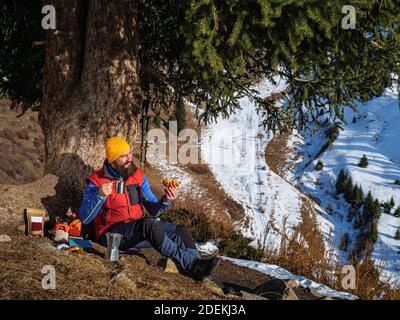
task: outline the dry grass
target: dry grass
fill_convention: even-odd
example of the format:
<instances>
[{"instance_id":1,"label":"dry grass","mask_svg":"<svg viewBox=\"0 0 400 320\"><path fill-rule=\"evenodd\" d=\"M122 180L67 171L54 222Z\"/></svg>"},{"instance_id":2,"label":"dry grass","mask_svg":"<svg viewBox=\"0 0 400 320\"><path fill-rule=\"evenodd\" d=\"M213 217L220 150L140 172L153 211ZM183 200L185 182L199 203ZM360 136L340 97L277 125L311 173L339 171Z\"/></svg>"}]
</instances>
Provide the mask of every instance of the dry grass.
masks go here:
<instances>
[{"instance_id":1,"label":"dry grass","mask_svg":"<svg viewBox=\"0 0 400 320\"><path fill-rule=\"evenodd\" d=\"M291 271L295 274L299 274L308 277L318 278L318 282L326 283L330 282L329 273L320 271L332 269L331 262L333 257L329 256L331 254L325 251L324 242L321 234L317 226L313 210L310 210L311 204L308 199L304 198L301 210L302 222L296 226L291 234L287 234L283 237L278 250L271 251L267 249L265 256L266 261L276 264Z\"/></svg>"},{"instance_id":2,"label":"dry grass","mask_svg":"<svg viewBox=\"0 0 400 320\"><path fill-rule=\"evenodd\" d=\"M333 252L325 249L321 234L316 225L315 216L306 201L302 208L303 221L295 228L292 234L284 236L279 250L271 250L265 249L263 261L270 263L275 264L286 269L294 274L301 275L309 279L326 285L338 291L346 291L355 295L362 299L389 299L400 300L400 285L389 286L390 278L384 282L379 279L379 275L383 272L383 265L376 266L367 252L362 255L360 259L351 263L354 267L356 272L356 288L353 290L345 290L342 285L343 277L348 273L342 273L344 262L338 261Z\"/></svg>"},{"instance_id":3,"label":"dry grass","mask_svg":"<svg viewBox=\"0 0 400 320\"><path fill-rule=\"evenodd\" d=\"M117 263L110 263L103 258L104 248L95 244L96 251L92 254L67 254L56 249L54 243L48 238L33 238L22 236L12 236L12 242L0 245L0 282L0 299L60 299L64 300L77 299L219 299L224 298L214 294L195 281L185 276L178 274L165 274L159 264L159 260L163 258L154 250L148 249L142 251L146 259L138 255L128 256L124 255ZM44 276L41 272L44 265L53 265L56 271L56 290L43 290L42 285L42 280ZM119 278L115 276L120 274L124 275Z\"/></svg>"},{"instance_id":4,"label":"dry grass","mask_svg":"<svg viewBox=\"0 0 400 320\"><path fill-rule=\"evenodd\" d=\"M269 168L275 173L280 176L284 178L284 174L287 170L289 168L293 165L288 157L288 153L289 155L291 150L287 147L287 142L292 132L287 132L273 138L267 145L265 151L265 158Z\"/></svg>"},{"instance_id":5,"label":"dry grass","mask_svg":"<svg viewBox=\"0 0 400 320\"><path fill-rule=\"evenodd\" d=\"M195 173L199 175L208 174L210 173L210 168L209 170L208 165L204 164L192 164L188 166L189 169Z\"/></svg>"},{"instance_id":6,"label":"dry grass","mask_svg":"<svg viewBox=\"0 0 400 320\"><path fill-rule=\"evenodd\" d=\"M257 249L251 246L250 245L251 240L243 237L239 232L235 231L231 224L227 224L222 221L217 221L206 214L202 207L195 201L186 198L182 200L177 201L172 208L163 214L163 219L172 223L181 224L186 226L195 241L200 242L204 242L212 239L217 241L219 244L220 253L230 257L248 259L259 261L261 260L263 253L262 249Z\"/></svg>"},{"instance_id":7,"label":"dry grass","mask_svg":"<svg viewBox=\"0 0 400 320\"><path fill-rule=\"evenodd\" d=\"M169 221L173 223L182 224L188 227L194 239L198 241L206 241L210 239L217 239L224 238L232 229L231 225L225 224L221 221L213 220L207 214L207 212L197 199L187 197L175 200L171 208L167 212L163 214L163 220Z\"/></svg>"}]
</instances>

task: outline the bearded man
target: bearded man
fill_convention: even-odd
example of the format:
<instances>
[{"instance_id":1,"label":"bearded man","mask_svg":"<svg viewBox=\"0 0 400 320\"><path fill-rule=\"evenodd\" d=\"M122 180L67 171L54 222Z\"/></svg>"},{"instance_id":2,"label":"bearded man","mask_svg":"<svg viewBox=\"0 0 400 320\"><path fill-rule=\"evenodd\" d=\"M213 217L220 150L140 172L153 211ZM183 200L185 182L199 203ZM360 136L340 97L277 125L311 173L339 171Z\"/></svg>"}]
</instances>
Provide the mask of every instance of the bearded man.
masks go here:
<instances>
[{"instance_id":1,"label":"bearded man","mask_svg":"<svg viewBox=\"0 0 400 320\"><path fill-rule=\"evenodd\" d=\"M107 246L107 240L106 233L111 232L123 235L119 248L121 250L126 250L132 247L139 247L144 243L148 243L164 256L171 258L183 272L197 280L201 280L205 277L209 276L218 263L218 258L203 259L185 226L167 223L157 219L161 213L167 209L177 197L177 190L173 187L165 187L163 196L158 200L152 192L149 183L143 172L133 163L131 147L126 141L119 137L112 137L107 140L105 148L106 156L103 167L87 177L87 183L79 213L79 217L83 224L94 222L95 240L103 246ZM147 210L149 216L145 216L143 208Z\"/></svg>"}]
</instances>

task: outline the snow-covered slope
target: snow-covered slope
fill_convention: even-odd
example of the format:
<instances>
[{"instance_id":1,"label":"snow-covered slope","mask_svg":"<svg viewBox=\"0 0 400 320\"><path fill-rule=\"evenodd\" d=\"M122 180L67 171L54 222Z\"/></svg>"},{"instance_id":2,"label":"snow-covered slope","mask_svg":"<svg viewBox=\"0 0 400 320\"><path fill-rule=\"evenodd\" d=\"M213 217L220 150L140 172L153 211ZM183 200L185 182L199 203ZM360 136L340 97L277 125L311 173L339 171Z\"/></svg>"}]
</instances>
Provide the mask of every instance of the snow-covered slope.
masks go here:
<instances>
[{"instance_id":1,"label":"snow-covered slope","mask_svg":"<svg viewBox=\"0 0 400 320\"><path fill-rule=\"evenodd\" d=\"M240 99L241 109L226 119L220 117L217 122L208 126L202 133L201 153L204 162L208 164L217 180L231 197L243 206L246 216L240 227L244 235L253 239L255 244L261 244L273 249L278 247L283 233L290 234L293 227L301 222L300 210L301 206L301 193L291 184L273 172L267 165L265 161L265 149L270 137L260 125L262 119L255 109L254 103L247 98ZM263 80L256 88L262 98L269 96L274 92L279 92L285 90L286 84L282 81L275 85ZM321 219L320 226L326 239L333 225L325 219Z\"/></svg>"},{"instance_id":2,"label":"snow-covered slope","mask_svg":"<svg viewBox=\"0 0 400 320\"><path fill-rule=\"evenodd\" d=\"M320 203L316 208L318 225L327 243L329 235L335 251L342 262L346 261L348 253L337 250L343 235L349 234L349 248L355 247L356 231L347 219L348 205L341 197L337 198L335 192L335 183L339 170L343 168L349 172L354 182L362 186L364 191L371 191L374 197L382 201L394 198L397 208L400 204L400 186L394 184L395 179L400 179L400 114L396 89L387 90L382 97L374 99L364 106L360 106L360 114L346 109L346 117L349 121L331 148L319 156L325 166L322 171L315 171L316 162L315 158L326 141L326 134L322 131L312 134L293 134L287 142L299 156L292 172L287 172L284 179L272 172L265 162L264 151L270 139L259 125L262 119L256 112L253 103L246 98L240 100L242 109L227 119L220 118L217 122L207 127L202 136L202 155L205 162L209 165L217 180L229 195L244 207L247 217L240 227L245 235L253 238L270 247L279 245L281 232L287 232L301 221L300 210L302 193L319 199ZM394 239L395 232L400 226L400 219L383 213L378 226L379 237L374 250L373 257L380 266L384 265L387 272L393 279L400 278L400 241ZM278 92L284 89L285 83L279 83L277 87L265 81L258 86L261 97L269 96L272 92ZM370 165L365 169L358 167L357 163L364 153L368 157ZM355 115L358 119L355 124L351 120Z\"/></svg>"},{"instance_id":3,"label":"snow-covered slope","mask_svg":"<svg viewBox=\"0 0 400 320\"><path fill-rule=\"evenodd\" d=\"M300 161L293 173L293 180L298 183L301 189L305 192L319 198L322 206L326 208L330 203L333 208L332 216L343 217L343 224L346 225L347 204L341 199L335 199L335 182L340 169L345 169L351 176L355 184L361 185L365 193L371 191L372 195L380 201L385 202L393 196L397 208L400 204L400 186L394 184L395 179L400 179L400 113L396 88L387 89L383 96L372 100L365 105L360 105L358 114L346 109L345 116L349 123L345 125L333 145L318 158L323 162L324 167L322 171L315 171L316 159L304 168L305 161ZM374 248L373 257L379 265L387 272L382 275L383 280L389 276L394 280L400 280L400 240L394 240L395 231L400 228L400 219L395 217L391 214L382 213L378 226L378 240ZM312 156L321 145L318 133L317 136L293 137L304 157ZM367 168L362 168L357 165L363 155L367 156L369 164ZM351 236L351 225L347 229ZM353 117L357 118L356 123L352 122Z\"/></svg>"},{"instance_id":4,"label":"snow-covered slope","mask_svg":"<svg viewBox=\"0 0 400 320\"><path fill-rule=\"evenodd\" d=\"M386 90L384 96L372 100L365 105L359 105L359 114L347 109L345 115L349 122L329 149L319 155L321 148L325 143L327 127L320 128L319 132L303 134L292 134L287 142L293 153L287 155L296 165L280 176L273 172L265 162L265 149L271 138L260 125L262 119L255 109L253 102L246 98L240 100L241 109L226 119L220 117L217 122L202 128L200 145L202 160L208 164L217 181L228 195L243 206L246 216L238 225L244 235L254 239L253 245L260 244L270 248L279 246L282 233L290 234L292 228L301 222L302 196L307 195L318 200L319 205L315 205L317 223L325 241L326 249L334 250L340 262L346 262L350 250L357 245L356 240L357 231L346 217L350 206L341 198L336 195L335 184L338 173L343 168L349 173L355 183L362 186L364 192L371 191L373 196L383 202L393 197L396 207L400 205L400 186L393 183L396 179L400 179L400 113L396 88ZM382 279L400 280L400 241L394 239L395 231L400 228L400 219L383 212L377 227L379 235L372 257L386 272L382 274ZM180 180L190 180L190 188L198 189L195 181L178 167L161 161L156 161L167 175L179 176ZM285 89L286 83L278 81L278 85L273 85L266 80L256 86L262 98ZM339 251L339 244L346 233L349 237L348 251ZM365 153L370 163L367 168L361 168L356 164ZM315 167L319 159L325 164L323 170L316 172ZM356 123L352 122L353 117L357 118Z\"/></svg>"},{"instance_id":5,"label":"snow-covered slope","mask_svg":"<svg viewBox=\"0 0 400 320\"><path fill-rule=\"evenodd\" d=\"M264 158L264 151L268 138L259 126L261 120L254 107L253 103L244 97L240 102L241 110L226 119L220 117L217 122L207 127L202 133L202 147L201 151L203 159L209 166L218 181L230 196L245 208L247 223L242 225L244 235L259 241L265 241L265 244L272 245L279 238L275 231L269 232L268 239L264 239L266 229L272 218L276 227L282 230L285 216L287 219L287 226L289 227L299 222L299 198L296 189L273 173L266 165ZM258 87L262 97L284 89L286 83L282 83L277 88L266 81Z\"/></svg>"}]
</instances>

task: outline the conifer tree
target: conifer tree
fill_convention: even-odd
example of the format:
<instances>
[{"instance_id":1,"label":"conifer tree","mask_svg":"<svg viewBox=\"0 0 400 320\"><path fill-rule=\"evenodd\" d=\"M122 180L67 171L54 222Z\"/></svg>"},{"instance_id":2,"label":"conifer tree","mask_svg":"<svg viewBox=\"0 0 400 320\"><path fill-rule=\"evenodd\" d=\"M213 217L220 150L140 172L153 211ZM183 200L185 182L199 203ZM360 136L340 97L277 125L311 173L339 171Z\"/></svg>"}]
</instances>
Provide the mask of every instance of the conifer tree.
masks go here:
<instances>
[{"instance_id":1,"label":"conifer tree","mask_svg":"<svg viewBox=\"0 0 400 320\"><path fill-rule=\"evenodd\" d=\"M350 207L348 211L347 217L347 221L350 222L354 219L355 220L359 220L359 210L356 209L352 207Z\"/></svg>"},{"instance_id":2,"label":"conifer tree","mask_svg":"<svg viewBox=\"0 0 400 320\"><path fill-rule=\"evenodd\" d=\"M350 176L347 180L345 187L344 196L347 202L350 203L352 202L353 194L353 183L351 178Z\"/></svg>"},{"instance_id":3,"label":"conifer tree","mask_svg":"<svg viewBox=\"0 0 400 320\"><path fill-rule=\"evenodd\" d=\"M373 215L375 219L379 219L381 216L381 207L379 201L376 199L375 198L374 204Z\"/></svg>"},{"instance_id":4,"label":"conifer tree","mask_svg":"<svg viewBox=\"0 0 400 320\"><path fill-rule=\"evenodd\" d=\"M363 214L364 220L365 222L370 221L371 217L372 218L374 210L374 200L370 191L369 191L366 198L365 199L363 209Z\"/></svg>"},{"instance_id":5,"label":"conifer tree","mask_svg":"<svg viewBox=\"0 0 400 320\"><path fill-rule=\"evenodd\" d=\"M393 197L394 196L392 196L389 202L390 209L393 209L395 205L395 203Z\"/></svg>"},{"instance_id":6,"label":"conifer tree","mask_svg":"<svg viewBox=\"0 0 400 320\"><path fill-rule=\"evenodd\" d=\"M390 214L392 208L390 202L391 201L386 201L383 205L384 211L385 213Z\"/></svg>"},{"instance_id":7,"label":"conifer tree","mask_svg":"<svg viewBox=\"0 0 400 320\"><path fill-rule=\"evenodd\" d=\"M364 168L368 167L368 159L365 154L364 156L363 154L363 156L360 160L358 164L358 166Z\"/></svg>"},{"instance_id":8,"label":"conifer tree","mask_svg":"<svg viewBox=\"0 0 400 320\"><path fill-rule=\"evenodd\" d=\"M338 176L336 184L336 189L337 193L342 193L345 191L345 187L348 179L346 174L344 170L345 169L341 169Z\"/></svg>"},{"instance_id":9,"label":"conifer tree","mask_svg":"<svg viewBox=\"0 0 400 320\"><path fill-rule=\"evenodd\" d=\"M370 239L372 243L376 243L376 242L378 238L378 232L377 223L375 219L370 223Z\"/></svg>"},{"instance_id":10,"label":"conifer tree","mask_svg":"<svg viewBox=\"0 0 400 320\"><path fill-rule=\"evenodd\" d=\"M176 99L175 104L175 118L177 122L177 126L178 134L185 128L185 107L183 98L180 94Z\"/></svg>"},{"instance_id":11,"label":"conifer tree","mask_svg":"<svg viewBox=\"0 0 400 320\"><path fill-rule=\"evenodd\" d=\"M160 111L158 110L155 114L153 118L153 124L158 128L160 128L161 124Z\"/></svg>"},{"instance_id":12,"label":"conifer tree","mask_svg":"<svg viewBox=\"0 0 400 320\"><path fill-rule=\"evenodd\" d=\"M316 170L319 171L321 171L323 168L323 162L320 160L319 159L316 166Z\"/></svg>"},{"instance_id":13,"label":"conifer tree","mask_svg":"<svg viewBox=\"0 0 400 320\"><path fill-rule=\"evenodd\" d=\"M364 200L363 191L361 187L361 186L356 185L353 190L353 199L352 203L355 208L360 208Z\"/></svg>"},{"instance_id":14,"label":"conifer tree","mask_svg":"<svg viewBox=\"0 0 400 320\"><path fill-rule=\"evenodd\" d=\"M45 30L41 27L43 1L0 1L0 96L8 96L16 109L38 111L46 150L45 171L66 179L65 190L83 181L88 169L101 167L104 142L109 135L120 135L130 141L137 139L137 125L146 100L168 107L170 98L176 93L202 107L201 120L208 123L222 116L228 116L240 108L240 99L245 97L253 101L266 129L279 132L306 128L314 119L317 124L320 107L329 108L325 114L332 120L343 118L343 106L357 108L357 101L365 103L373 97L380 96L391 83L394 75L399 75L400 7L397 0L382 0L357 1L357 29L347 30L342 29L343 0L315 1L304 0L288 1L256 0L241 1L193 0L184 1L170 0L106 1L52 0L56 13L58 30ZM264 79L273 82L280 78L288 84L284 93L285 108L278 107L275 102L261 98L254 85L254 79ZM71 155L66 162L66 153ZM71 130L71 123L77 127Z\"/></svg>"},{"instance_id":15,"label":"conifer tree","mask_svg":"<svg viewBox=\"0 0 400 320\"><path fill-rule=\"evenodd\" d=\"M394 215L394 216L400 218L400 206L395 210Z\"/></svg>"}]
</instances>

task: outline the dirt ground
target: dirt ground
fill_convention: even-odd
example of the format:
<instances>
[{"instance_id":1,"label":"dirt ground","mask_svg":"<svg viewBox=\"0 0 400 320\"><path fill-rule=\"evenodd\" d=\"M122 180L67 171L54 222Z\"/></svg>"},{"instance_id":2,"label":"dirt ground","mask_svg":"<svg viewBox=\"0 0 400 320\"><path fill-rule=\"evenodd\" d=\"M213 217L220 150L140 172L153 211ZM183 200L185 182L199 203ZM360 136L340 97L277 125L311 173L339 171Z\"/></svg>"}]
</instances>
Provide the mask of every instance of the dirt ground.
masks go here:
<instances>
[{"instance_id":1,"label":"dirt ground","mask_svg":"<svg viewBox=\"0 0 400 320\"><path fill-rule=\"evenodd\" d=\"M58 177L50 174L43 175L44 153L43 140L36 113L29 112L17 119L17 113L8 109L9 101L2 99L0 105L0 235L5 234L11 237L11 242L0 242L0 299L60 299L64 300L79 299L257 299L257 295L251 295L260 286L272 280L270 276L222 260L213 274L215 285L197 282L184 275L164 272L161 262L166 260L153 249L145 249L138 255L123 255L117 263L107 262L104 258L104 248L94 243L94 250L82 254L74 253L69 254L57 249L55 243L49 237L35 238L25 236L21 230L24 226L24 210L29 207L45 209L51 216L64 214L52 209L62 207L63 195L58 192L60 182ZM214 219L240 220L244 210L229 198L215 181L209 169L203 165L193 165L183 169L192 174L203 188L207 190L207 202L211 202L215 211L221 214ZM43 290L42 281L45 276L42 272L43 267L49 265L54 266L56 273L56 289ZM162 195L161 174L156 168L146 167L146 174L153 187L153 192L158 196ZM316 299L302 288L296 288L295 292L300 299ZM240 290L250 294L241 297ZM198 129L195 124L191 123L193 128ZM195 204L202 206L201 201ZM229 215L222 213L226 211Z\"/></svg>"},{"instance_id":2,"label":"dirt ground","mask_svg":"<svg viewBox=\"0 0 400 320\"><path fill-rule=\"evenodd\" d=\"M121 255L119 262L109 262L104 259L105 248L94 242L92 251L81 253L67 253L57 249L54 242L49 238L32 237L16 234L10 236L12 241L0 244L0 299L36 299L40 300L55 299L69 300L74 299L213 299L249 299L249 296L245 297L238 296L240 289L253 294L254 289L272 279L271 277L262 273L232 264L222 259L212 275L214 281L222 290L211 288L203 282L198 282L184 275L164 272L165 259L153 249L144 249L137 255ZM42 282L47 273L42 268L47 265L54 266L56 274L56 289L43 289ZM313 297L302 289L297 287L296 292L300 299L310 299Z\"/></svg>"},{"instance_id":3,"label":"dirt ground","mask_svg":"<svg viewBox=\"0 0 400 320\"><path fill-rule=\"evenodd\" d=\"M35 238L17 235L12 235L12 242L0 243L0 280L2 284L0 288L0 299L223 299L224 297L211 292L201 284L181 274L173 274L164 272L162 266L163 257L152 249L143 249L141 255L122 255L119 262L109 262L104 259L104 248L94 243L94 250L90 253L66 253L57 249L52 241L47 238ZM42 289L42 280L44 276L41 269L46 265L53 265L56 271L56 290ZM227 277L223 275L218 277L222 281L228 281ZM119 280L114 280L117 274Z\"/></svg>"},{"instance_id":4,"label":"dirt ground","mask_svg":"<svg viewBox=\"0 0 400 320\"><path fill-rule=\"evenodd\" d=\"M18 117L19 113L9 108L10 101L6 99L0 99L0 184L22 184L31 182L37 179L43 175L43 171L45 156L43 138L42 132L38 121L36 112L28 111L23 115Z\"/></svg>"}]
</instances>

